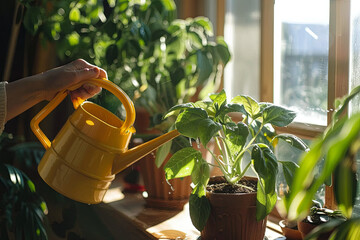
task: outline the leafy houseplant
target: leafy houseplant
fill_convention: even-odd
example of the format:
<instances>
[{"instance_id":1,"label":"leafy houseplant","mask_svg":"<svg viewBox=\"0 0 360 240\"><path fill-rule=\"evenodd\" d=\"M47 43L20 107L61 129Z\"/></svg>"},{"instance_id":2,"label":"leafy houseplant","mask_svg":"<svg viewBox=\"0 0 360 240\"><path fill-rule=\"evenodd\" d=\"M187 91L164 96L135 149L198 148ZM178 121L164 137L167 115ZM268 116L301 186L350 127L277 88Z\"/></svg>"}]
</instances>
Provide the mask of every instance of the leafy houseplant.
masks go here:
<instances>
[{"instance_id":1,"label":"leafy houseplant","mask_svg":"<svg viewBox=\"0 0 360 240\"><path fill-rule=\"evenodd\" d=\"M103 68L108 72L108 78L117 84L134 100L137 105L146 108L153 120L155 125L160 123L164 112L172 106L189 100L195 93L198 87L209 86L221 78L222 66L228 62L230 55L226 44L222 38L218 37L216 41L212 41L213 34L212 25L206 17L189 18L185 20L176 18L176 6L174 0L147 0L143 1L131 0L101 0L83 1L71 0L65 1L47 0L43 1L21 0L27 10L24 17L24 27L33 35L38 34L41 38L56 42L57 57L66 62L78 58L82 58ZM101 94L96 101L109 106L111 111L118 111L119 105L111 94ZM162 129L168 130L166 125Z\"/></svg>"},{"instance_id":2,"label":"leafy houseplant","mask_svg":"<svg viewBox=\"0 0 360 240\"><path fill-rule=\"evenodd\" d=\"M315 201L313 201L313 205L310 209L308 216L301 221L300 220L297 224L303 238L307 237L307 236L310 232L321 224L330 223L332 224L334 220L339 221L345 221L346 219L341 212L342 211L337 210L333 210L325 208L323 208L319 202ZM318 234L318 239L328 239L330 236L333 230L334 229L330 227L328 228L324 228L323 232Z\"/></svg>"},{"instance_id":3,"label":"leafy houseplant","mask_svg":"<svg viewBox=\"0 0 360 240\"><path fill-rule=\"evenodd\" d=\"M260 103L248 96L238 96L227 102L225 90L219 93L210 95L210 100L206 100L178 105L170 109L166 117L178 113L175 125L176 129L184 136L195 139L198 143L203 145L212 155L228 184L237 187L249 168L254 169L257 177L256 220L264 219L271 211L276 203L277 197L275 190L275 177L278 171L279 162L284 169L286 181L290 185L293 172L297 165L290 161L278 161L274 153L274 147L279 138L289 143L293 146L302 150L307 150L306 144L300 139L293 135L287 134L275 134L273 126L284 127L291 123L295 117L295 112L270 103ZM165 166L166 179L180 178L191 175L194 187L190 197L190 216L195 227L199 230L203 230L210 212L210 206L206 194L206 188L210 177L209 170L209 163L204 160L198 150L189 147L177 151ZM206 147L212 138L220 150L221 155L217 156ZM233 121L229 114L234 112L242 114L243 118L238 122Z\"/></svg>"},{"instance_id":4,"label":"leafy houseplant","mask_svg":"<svg viewBox=\"0 0 360 240\"><path fill-rule=\"evenodd\" d=\"M332 121L323 134L317 137L313 143L310 151L305 154L300 161L299 168L294 176L291 192L283 198L279 205L282 209L283 214L292 220L300 220L306 217L311 209L314 196L321 185L324 184L333 186L334 194L338 208L347 219L346 221L333 221L326 224L322 224L320 229L325 228L335 228L330 238L339 239L358 239L360 236L359 231L360 227L360 218L353 215L353 210L357 194L358 182L356 170L356 161L360 147L359 143L360 123L360 112L355 112L349 115L344 114L345 111L349 104L360 92L360 86L357 86L347 95L340 99L336 99L335 104L335 110L333 114ZM314 174L314 167L319 161L324 161L324 165L319 175ZM331 176L335 180L332 182Z\"/></svg>"},{"instance_id":5,"label":"leafy houseplant","mask_svg":"<svg viewBox=\"0 0 360 240\"><path fill-rule=\"evenodd\" d=\"M24 18L24 26L32 34L56 43L57 54L61 61L69 61L78 58L82 58L103 68L107 71L109 79L121 87L134 101L138 116L134 126L138 131L137 138L147 133L146 128L155 127L160 132L165 132L173 123L172 119L163 120L163 114L172 106L189 101L191 97L203 96L214 89L219 82L223 68L230 59L230 54L227 46L222 37L218 37L213 41L213 30L211 22L205 17L188 18L184 20L176 18L176 6L174 0L99 0L85 1L71 0L65 1L47 0L43 1L21 0L27 9ZM112 95L105 92L93 100L115 113L119 114L121 105ZM171 149L184 144L178 137L176 145L170 143L156 153L157 162L163 161ZM140 122L143 118L138 111L145 109L150 124L146 125ZM160 191L167 193L171 191Z\"/></svg>"},{"instance_id":6,"label":"leafy houseplant","mask_svg":"<svg viewBox=\"0 0 360 240\"><path fill-rule=\"evenodd\" d=\"M16 158L19 161L23 161L26 166L30 165L40 160L43 152L39 152L39 145L31 143L19 143L18 139L14 138L11 134L3 133L0 137L0 153L2 157L0 165L0 239L19 239L40 240L47 239L47 233L45 229L45 224L47 209L46 203L36 190L33 181L22 171L11 165Z\"/></svg>"}]
</instances>

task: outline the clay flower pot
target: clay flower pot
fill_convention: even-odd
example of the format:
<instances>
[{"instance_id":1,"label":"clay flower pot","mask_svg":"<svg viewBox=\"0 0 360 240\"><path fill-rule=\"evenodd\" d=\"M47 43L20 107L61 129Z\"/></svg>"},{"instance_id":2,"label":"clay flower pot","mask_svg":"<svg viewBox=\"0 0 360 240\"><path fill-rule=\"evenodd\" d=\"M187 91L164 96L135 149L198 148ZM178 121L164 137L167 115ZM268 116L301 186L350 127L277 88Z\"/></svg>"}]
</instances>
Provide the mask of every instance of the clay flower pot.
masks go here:
<instances>
[{"instance_id":1,"label":"clay flower pot","mask_svg":"<svg viewBox=\"0 0 360 240\"><path fill-rule=\"evenodd\" d=\"M174 179L167 181L165 178L164 165L170 157L170 154L159 169L155 164L155 151L142 158L139 162L140 170L144 183L145 189L149 195L145 199L147 207L162 209L178 210L182 210L185 204L189 201L189 197L191 192L191 177L186 177L182 179Z\"/></svg>"},{"instance_id":2,"label":"clay flower pot","mask_svg":"<svg viewBox=\"0 0 360 240\"><path fill-rule=\"evenodd\" d=\"M171 156L170 154L159 169L155 164L155 158L156 150L141 159L138 164L145 188L148 195L145 199L147 207L161 209L178 210L182 210L185 204L189 201L189 197L191 192L191 177L187 177L182 179L174 179L167 181L165 178L164 165ZM153 128L149 128L150 122L150 114L142 107L136 109L137 117L135 123L135 127L138 133L150 136L160 135L161 131ZM137 138L132 141L133 146L139 145L144 141L140 138Z\"/></svg>"},{"instance_id":3,"label":"clay flower pot","mask_svg":"<svg viewBox=\"0 0 360 240\"><path fill-rule=\"evenodd\" d=\"M233 240L242 239L263 240L265 233L267 219L266 218L260 221L256 221L256 193L213 193L207 192L207 198L210 200L211 210L210 216L204 228L201 233L201 240ZM209 179L211 183L213 178Z\"/></svg>"},{"instance_id":4,"label":"clay flower pot","mask_svg":"<svg viewBox=\"0 0 360 240\"><path fill-rule=\"evenodd\" d=\"M297 228L297 226L295 223L295 229L294 227L290 227L285 224L285 220L281 220L279 223L280 228L281 227L283 234L286 238L286 239L293 240L301 240L303 239L301 233Z\"/></svg>"},{"instance_id":5,"label":"clay flower pot","mask_svg":"<svg viewBox=\"0 0 360 240\"><path fill-rule=\"evenodd\" d=\"M318 226L319 226L319 224L315 224L307 222L303 220L298 222L298 228L301 233L301 234L304 239L306 235L309 234L312 230ZM329 238L332 233L332 231L330 232L324 233L319 236L318 239L319 240L325 240L329 239Z\"/></svg>"}]
</instances>

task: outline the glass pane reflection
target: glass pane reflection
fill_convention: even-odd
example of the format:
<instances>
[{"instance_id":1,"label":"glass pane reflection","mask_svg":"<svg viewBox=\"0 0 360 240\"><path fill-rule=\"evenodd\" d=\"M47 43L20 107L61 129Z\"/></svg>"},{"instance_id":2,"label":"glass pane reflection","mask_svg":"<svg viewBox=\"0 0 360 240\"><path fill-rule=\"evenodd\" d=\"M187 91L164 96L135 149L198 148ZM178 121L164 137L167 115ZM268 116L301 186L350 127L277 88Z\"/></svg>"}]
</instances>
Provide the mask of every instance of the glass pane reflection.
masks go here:
<instances>
[{"instance_id":1,"label":"glass pane reflection","mask_svg":"<svg viewBox=\"0 0 360 240\"><path fill-rule=\"evenodd\" d=\"M329 0L278 0L275 2L274 63L274 102L288 107L294 110L298 113L297 122L301 122L320 125L327 125L327 97L328 75L329 24Z\"/></svg>"}]
</instances>

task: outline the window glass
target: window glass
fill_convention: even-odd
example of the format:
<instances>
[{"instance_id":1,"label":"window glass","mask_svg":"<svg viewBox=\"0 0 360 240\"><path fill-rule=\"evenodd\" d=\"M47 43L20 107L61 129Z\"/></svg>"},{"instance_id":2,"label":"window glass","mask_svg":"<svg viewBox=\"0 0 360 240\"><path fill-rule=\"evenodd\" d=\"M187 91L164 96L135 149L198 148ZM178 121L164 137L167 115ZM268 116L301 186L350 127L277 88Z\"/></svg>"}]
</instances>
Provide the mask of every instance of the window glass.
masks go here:
<instances>
[{"instance_id":1,"label":"window glass","mask_svg":"<svg viewBox=\"0 0 360 240\"><path fill-rule=\"evenodd\" d=\"M292 161L298 164L301 157L304 152L295 148L291 147L289 147L289 144L282 140L279 140L278 144L275 149L275 153L278 160L281 161ZM289 190L283 173L282 165L280 163L279 166L279 173L276 180L277 182L277 192L279 196L283 196ZM323 206L325 202L325 185L322 185L318 190L315 196L314 200L320 202ZM316 166L315 173L317 177L324 164L324 161L320 161ZM308 146L311 146L311 142L310 140L302 139Z\"/></svg>"},{"instance_id":2,"label":"window glass","mask_svg":"<svg viewBox=\"0 0 360 240\"><path fill-rule=\"evenodd\" d=\"M298 112L296 121L312 124L323 125L327 125L327 99L328 77L328 60L329 38L329 0L275 0L274 29L274 102L288 107Z\"/></svg>"},{"instance_id":3,"label":"window glass","mask_svg":"<svg viewBox=\"0 0 360 240\"><path fill-rule=\"evenodd\" d=\"M258 100L260 99L259 89L260 87L260 15L260 0L226 0L226 8L224 34L225 40L229 46L229 49L232 55L231 60L225 69L224 76L224 86L229 100L237 95L249 95Z\"/></svg>"},{"instance_id":4,"label":"window glass","mask_svg":"<svg viewBox=\"0 0 360 240\"><path fill-rule=\"evenodd\" d=\"M351 89L360 84L360 29L357 27L360 26L360 2L357 0L351 0L351 9L350 32L350 87ZM360 107L360 98L356 97L351 103L350 110L349 112L351 113L359 111ZM358 184L358 189L357 191L358 195L355 206L354 211L355 215L360 216L360 184ZM358 155L357 165L360 166L360 158ZM359 177L360 171L359 166L357 170Z\"/></svg>"}]
</instances>

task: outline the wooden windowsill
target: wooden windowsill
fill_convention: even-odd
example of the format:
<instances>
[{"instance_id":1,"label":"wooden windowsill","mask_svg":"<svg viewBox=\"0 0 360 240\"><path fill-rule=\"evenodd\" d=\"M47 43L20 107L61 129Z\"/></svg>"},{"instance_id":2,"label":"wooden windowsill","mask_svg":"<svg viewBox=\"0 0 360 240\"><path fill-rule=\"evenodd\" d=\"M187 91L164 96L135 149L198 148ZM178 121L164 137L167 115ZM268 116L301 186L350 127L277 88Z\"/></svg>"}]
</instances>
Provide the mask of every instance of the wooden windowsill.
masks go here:
<instances>
[{"instance_id":1,"label":"wooden windowsill","mask_svg":"<svg viewBox=\"0 0 360 240\"><path fill-rule=\"evenodd\" d=\"M106 207L112 209L113 213L118 215L125 221L132 225L150 239L176 239L197 240L200 234L192 225L189 214L189 207L187 203L182 211L166 210L162 210L145 207L145 201L141 193L122 193L120 185L113 184L104 199ZM266 230L266 237L270 240L275 240L287 239L279 233L280 229L278 225L268 220L268 227Z\"/></svg>"}]
</instances>

